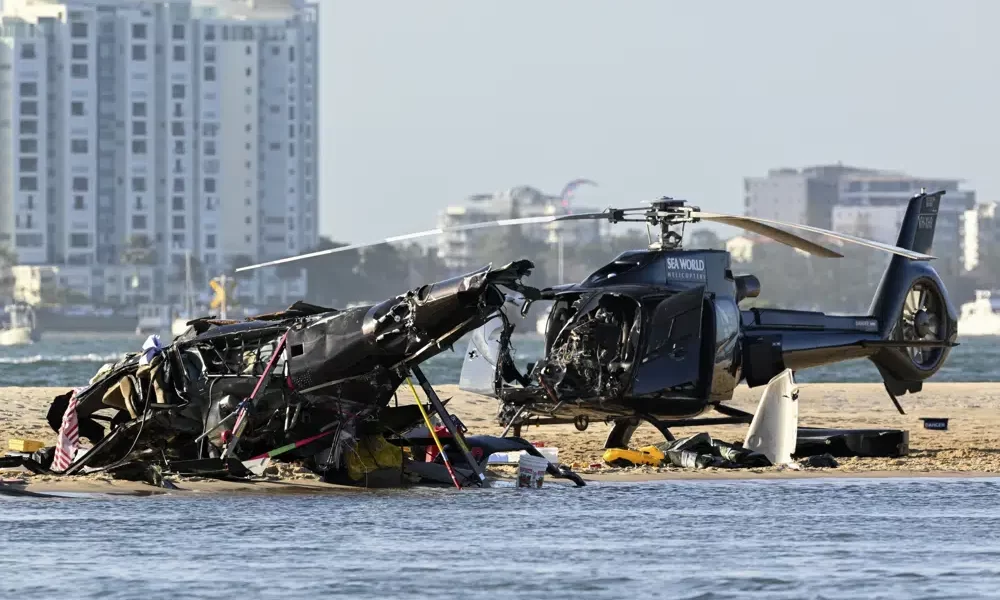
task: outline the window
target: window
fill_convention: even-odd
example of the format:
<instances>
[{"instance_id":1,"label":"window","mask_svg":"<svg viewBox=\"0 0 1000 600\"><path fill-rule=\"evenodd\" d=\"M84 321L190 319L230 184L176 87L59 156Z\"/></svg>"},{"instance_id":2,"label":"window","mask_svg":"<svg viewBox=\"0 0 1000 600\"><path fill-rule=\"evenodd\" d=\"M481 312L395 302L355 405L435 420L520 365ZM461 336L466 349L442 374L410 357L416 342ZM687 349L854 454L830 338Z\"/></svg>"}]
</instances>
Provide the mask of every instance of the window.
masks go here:
<instances>
[{"instance_id":1,"label":"window","mask_svg":"<svg viewBox=\"0 0 1000 600\"><path fill-rule=\"evenodd\" d=\"M19 184L19 189L22 191L37 191L38 187L36 177L30 176L32 177L20 177Z\"/></svg>"},{"instance_id":2,"label":"window","mask_svg":"<svg viewBox=\"0 0 1000 600\"><path fill-rule=\"evenodd\" d=\"M71 67L71 74L72 78L79 79L87 79L89 76L89 72L87 64L73 64Z\"/></svg>"},{"instance_id":3,"label":"window","mask_svg":"<svg viewBox=\"0 0 1000 600\"><path fill-rule=\"evenodd\" d=\"M141 154L143 155L147 153L147 145L145 140L141 139L137 139L132 141L132 152L135 154Z\"/></svg>"},{"instance_id":4,"label":"window","mask_svg":"<svg viewBox=\"0 0 1000 600\"><path fill-rule=\"evenodd\" d=\"M74 191L78 191L83 192L89 191L89 182L88 178L84 177L74 177L72 187Z\"/></svg>"},{"instance_id":5,"label":"window","mask_svg":"<svg viewBox=\"0 0 1000 600\"><path fill-rule=\"evenodd\" d=\"M88 37L88 28L87 23L83 22L75 22L71 24L71 37L76 38L84 38Z\"/></svg>"},{"instance_id":6,"label":"window","mask_svg":"<svg viewBox=\"0 0 1000 600\"><path fill-rule=\"evenodd\" d=\"M248 67L245 72L247 77L251 77L252 73L252 68Z\"/></svg>"},{"instance_id":7,"label":"window","mask_svg":"<svg viewBox=\"0 0 1000 600\"><path fill-rule=\"evenodd\" d=\"M142 136L147 135L147 125L145 120L134 120L132 124L132 129L133 135L138 136Z\"/></svg>"},{"instance_id":8,"label":"window","mask_svg":"<svg viewBox=\"0 0 1000 600\"><path fill-rule=\"evenodd\" d=\"M147 57L146 46L142 44L134 44L132 47L132 61L145 61Z\"/></svg>"},{"instance_id":9,"label":"window","mask_svg":"<svg viewBox=\"0 0 1000 600\"><path fill-rule=\"evenodd\" d=\"M180 196L174 196L172 199L172 210L177 211L183 211L185 203L184 201L184 197Z\"/></svg>"},{"instance_id":10,"label":"window","mask_svg":"<svg viewBox=\"0 0 1000 600\"><path fill-rule=\"evenodd\" d=\"M135 39L146 39L147 35L147 25L143 23L132 24L132 37Z\"/></svg>"},{"instance_id":11,"label":"window","mask_svg":"<svg viewBox=\"0 0 1000 600\"><path fill-rule=\"evenodd\" d=\"M293 144L289 144L289 156L294 158L295 154L295 145Z\"/></svg>"},{"instance_id":12,"label":"window","mask_svg":"<svg viewBox=\"0 0 1000 600\"><path fill-rule=\"evenodd\" d=\"M210 41L215 40L216 35L215 26L213 25L206 25L204 32L204 39Z\"/></svg>"},{"instance_id":13,"label":"window","mask_svg":"<svg viewBox=\"0 0 1000 600\"><path fill-rule=\"evenodd\" d=\"M38 159L34 157L23 157L19 159L19 167L20 171L25 172L37 172Z\"/></svg>"},{"instance_id":14,"label":"window","mask_svg":"<svg viewBox=\"0 0 1000 600\"><path fill-rule=\"evenodd\" d=\"M289 61L294 63L295 59L295 48L291 46L289 48Z\"/></svg>"},{"instance_id":15,"label":"window","mask_svg":"<svg viewBox=\"0 0 1000 600\"><path fill-rule=\"evenodd\" d=\"M174 121L171 125L171 129L172 135L177 136L185 136L185 130L184 123L180 121Z\"/></svg>"},{"instance_id":16,"label":"window","mask_svg":"<svg viewBox=\"0 0 1000 600\"><path fill-rule=\"evenodd\" d=\"M21 101L21 114L29 116L36 116L38 113L37 101Z\"/></svg>"},{"instance_id":17,"label":"window","mask_svg":"<svg viewBox=\"0 0 1000 600\"><path fill-rule=\"evenodd\" d=\"M36 58L36 52L34 43L24 43L21 48L21 59L31 59Z\"/></svg>"},{"instance_id":18,"label":"window","mask_svg":"<svg viewBox=\"0 0 1000 600\"><path fill-rule=\"evenodd\" d=\"M295 107L290 105L289 110L289 119L294 121L295 117Z\"/></svg>"},{"instance_id":19,"label":"window","mask_svg":"<svg viewBox=\"0 0 1000 600\"><path fill-rule=\"evenodd\" d=\"M185 229L185 217L182 215L175 215L172 219L173 229Z\"/></svg>"},{"instance_id":20,"label":"window","mask_svg":"<svg viewBox=\"0 0 1000 600\"><path fill-rule=\"evenodd\" d=\"M173 84L172 87L172 99L183 99L185 96L185 86L181 84Z\"/></svg>"},{"instance_id":21,"label":"window","mask_svg":"<svg viewBox=\"0 0 1000 600\"><path fill-rule=\"evenodd\" d=\"M172 28L172 38L175 40L183 40L185 37L185 26L181 24L174 24Z\"/></svg>"},{"instance_id":22,"label":"window","mask_svg":"<svg viewBox=\"0 0 1000 600\"><path fill-rule=\"evenodd\" d=\"M182 62L186 60L186 50L185 46L181 45L174 45L173 48L173 60L176 62Z\"/></svg>"},{"instance_id":23,"label":"window","mask_svg":"<svg viewBox=\"0 0 1000 600\"><path fill-rule=\"evenodd\" d=\"M85 205L84 196L80 195L74 195L74 201L73 206L74 210L85 210Z\"/></svg>"},{"instance_id":24,"label":"window","mask_svg":"<svg viewBox=\"0 0 1000 600\"><path fill-rule=\"evenodd\" d=\"M38 147L38 143L36 139L32 138L26 138L20 140L20 153L37 153Z\"/></svg>"},{"instance_id":25,"label":"window","mask_svg":"<svg viewBox=\"0 0 1000 600\"><path fill-rule=\"evenodd\" d=\"M204 81L216 81L216 74L215 67L210 65L204 66Z\"/></svg>"},{"instance_id":26,"label":"window","mask_svg":"<svg viewBox=\"0 0 1000 600\"><path fill-rule=\"evenodd\" d=\"M248 216L246 216L245 219L245 223L248 225L252 224L252 217Z\"/></svg>"},{"instance_id":27,"label":"window","mask_svg":"<svg viewBox=\"0 0 1000 600\"><path fill-rule=\"evenodd\" d=\"M146 192L146 179L142 177L132 177L132 192Z\"/></svg>"},{"instance_id":28,"label":"window","mask_svg":"<svg viewBox=\"0 0 1000 600\"><path fill-rule=\"evenodd\" d=\"M24 82L20 84L20 96L37 96L37 83L33 82Z\"/></svg>"},{"instance_id":29,"label":"window","mask_svg":"<svg viewBox=\"0 0 1000 600\"><path fill-rule=\"evenodd\" d=\"M216 249L216 234L207 234L205 240L205 247L208 249Z\"/></svg>"},{"instance_id":30,"label":"window","mask_svg":"<svg viewBox=\"0 0 1000 600\"><path fill-rule=\"evenodd\" d=\"M132 215L132 229L137 230L145 230L147 225L147 217L144 215Z\"/></svg>"},{"instance_id":31,"label":"window","mask_svg":"<svg viewBox=\"0 0 1000 600\"><path fill-rule=\"evenodd\" d=\"M184 140L176 140L174 144L174 153L180 155L186 154L186 148Z\"/></svg>"},{"instance_id":32,"label":"window","mask_svg":"<svg viewBox=\"0 0 1000 600\"><path fill-rule=\"evenodd\" d=\"M205 193L216 193L217 186L216 185L216 180L213 178L206 178L204 181L204 189Z\"/></svg>"},{"instance_id":33,"label":"window","mask_svg":"<svg viewBox=\"0 0 1000 600\"><path fill-rule=\"evenodd\" d=\"M71 142L71 153L76 154L86 154L89 148L88 139L72 139Z\"/></svg>"},{"instance_id":34,"label":"window","mask_svg":"<svg viewBox=\"0 0 1000 600\"><path fill-rule=\"evenodd\" d=\"M248 45L247 44L245 51L246 55L250 56L252 53L252 46Z\"/></svg>"},{"instance_id":35,"label":"window","mask_svg":"<svg viewBox=\"0 0 1000 600\"><path fill-rule=\"evenodd\" d=\"M85 116L84 102L80 101L72 101L71 104L71 112L72 116Z\"/></svg>"},{"instance_id":36,"label":"window","mask_svg":"<svg viewBox=\"0 0 1000 600\"><path fill-rule=\"evenodd\" d=\"M145 102L134 102L132 106L132 115L135 117L143 117L147 116L147 106Z\"/></svg>"},{"instance_id":37,"label":"window","mask_svg":"<svg viewBox=\"0 0 1000 600\"><path fill-rule=\"evenodd\" d=\"M185 191L185 180L182 178L174 178L173 183L173 192L181 192Z\"/></svg>"},{"instance_id":38,"label":"window","mask_svg":"<svg viewBox=\"0 0 1000 600\"><path fill-rule=\"evenodd\" d=\"M38 122L35 120L20 120L20 134L37 134L38 128Z\"/></svg>"},{"instance_id":39,"label":"window","mask_svg":"<svg viewBox=\"0 0 1000 600\"><path fill-rule=\"evenodd\" d=\"M206 46L204 49L204 62L209 63L215 62L216 58L216 47L212 46Z\"/></svg>"},{"instance_id":40,"label":"window","mask_svg":"<svg viewBox=\"0 0 1000 600\"><path fill-rule=\"evenodd\" d=\"M90 235L85 233L70 233L70 246L73 248L84 248L89 247L90 243Z\"/></svg>"},{"instance_id":41,"label":"window","mask_svg":"<svg viewBox=\"0 0 1000 600\"><path fill-rule=\"evenodd\" d=\"M72 59L77 60L86 60L88 57L88 48L86 44L78 43L72 44L71 55Z\"/></svg>"}]
</instances>

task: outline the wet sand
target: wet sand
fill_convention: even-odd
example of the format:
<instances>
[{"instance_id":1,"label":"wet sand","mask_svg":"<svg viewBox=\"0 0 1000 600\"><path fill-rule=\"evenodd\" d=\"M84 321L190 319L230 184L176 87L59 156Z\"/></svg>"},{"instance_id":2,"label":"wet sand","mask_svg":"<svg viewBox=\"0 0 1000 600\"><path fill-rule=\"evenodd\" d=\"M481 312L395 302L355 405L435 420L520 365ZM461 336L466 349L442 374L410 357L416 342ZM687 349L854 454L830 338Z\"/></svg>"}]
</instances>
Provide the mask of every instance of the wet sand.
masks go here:
<instances>
[{"instance_id":1,"label":"wet sand","mask_svg":"<svg viewBox=\"0 0 1000 600\"><path fill-rule=\"evenodd\" d=\"M880 384L799 384L800 426L839 427L890 427L910 430L910 455L896 459L839 459L839 468L798 470L778 468L727 470L711 469L696 471L673 468L614 469L602 464L603 445L611 426L597 422L581 433L571 425L524 428L521 435L531 441L559 448L559 461L568 464L590 481L636 481L666 479L739 479L799 477L970 476L1000 476L1000 383L927 383L922 393L900 398L907 415L899 415ZM59 388L30 388L0 387L0 449L6 450L9 437L24 437L53 445L57 438L44 419L50 400L66 390ZM292 465L283 466L279 475L262 482L224 482L195 478L174 481L181 491L237 493L336 493L351 489L319 483L314 475ZM20 472L0 472L0 479L28 479L27 490L44 491L111 492L166 492L145 484L120 481L99 473L83 477L26 476ZM498 434L503 430L495 423L496 401L459 391L456 386L438 386L441 398L452 398L448 408L460 417L472 433ZM717 439L731 442L742 440L746 425L677 429L674 433L679 437L705 431ZM753 412L762 389L739 388L730 405ZM636 448L663 440L655 429L645 425L636 432L631 445ZM949 431L924 430L920 417L949 417ZM406 402L405 393L401 393L400 402Z\"/></svg>"}]
</instances>

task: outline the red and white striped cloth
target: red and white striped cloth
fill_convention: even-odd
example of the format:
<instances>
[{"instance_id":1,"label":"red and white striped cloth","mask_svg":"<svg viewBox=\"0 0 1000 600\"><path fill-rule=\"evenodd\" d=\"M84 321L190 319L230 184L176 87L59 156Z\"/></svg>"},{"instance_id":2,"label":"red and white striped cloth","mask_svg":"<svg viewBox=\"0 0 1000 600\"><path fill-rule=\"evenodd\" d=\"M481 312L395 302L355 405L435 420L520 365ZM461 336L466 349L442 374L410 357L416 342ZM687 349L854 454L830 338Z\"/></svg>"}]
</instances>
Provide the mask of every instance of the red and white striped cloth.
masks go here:
<instances>
[{"instance_id":1,"label":"red and white striped cloth","mask_svg":"<svg viewBox=\"0 0 1000 600\"><path fill-rule=\"evenodd\" d=\"M69 468L77 451L79 442L79 432L77 414L77 391L74 390L69 400L68 405L63 417L52 465L52 470L62 472Z\"/></svg>"}]
</instances>

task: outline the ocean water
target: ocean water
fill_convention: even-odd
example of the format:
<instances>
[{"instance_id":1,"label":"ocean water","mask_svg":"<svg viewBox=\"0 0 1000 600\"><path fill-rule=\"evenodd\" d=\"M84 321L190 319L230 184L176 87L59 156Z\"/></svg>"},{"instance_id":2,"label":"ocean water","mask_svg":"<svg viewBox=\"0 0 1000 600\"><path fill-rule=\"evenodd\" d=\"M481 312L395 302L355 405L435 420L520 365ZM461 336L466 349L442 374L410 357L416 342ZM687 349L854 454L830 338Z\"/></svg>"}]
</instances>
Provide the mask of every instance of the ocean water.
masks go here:
<instances>
[{"instance_id":1,"label":"ocean water","mask_svg":"<svg viewBox=\"0 0 1000 600\"><path fill-rule=\"evenodd\" d=\"M548 483L541 489L359 491L327 496L240 496L70 499L0 498L0 598L194 600L238 597L285 600L324 598L524 598L563 599L720 598L1000 598L1000 480L982 479L803 479L592 484L582 489Z\"/></svg>"},{"instance_id":2,"label":"ocean water","mask_svg":"<svg viewBox=\"0 0 1000 600\"><path fill-rule=\"evenodd\" d=\"M68 387L83 385L98 371L102 364L120 359L124 352L140 350L144 338L130 334L115 333L95 334L49 333L39 342L31 345L12 347L0 347L0 386L45 386ZM935 382L965 381L970 382L995 381L1000 367L1000 337L970 337L959 340L960 345L952 350L947 363L934 377ZM796 380L803 383L816 382L881 382L880 378L873 364L866 360L855 360L802 371L796 374ZM423 368L431 381L438 384L453 384L458 382L467 341L463 339L455 345L454 352L446 351L428 361ZM522 335L514 338L517 364L523 371L526 363L540 357L545 349L539 336Z\"/></svg>"}]
</instances>

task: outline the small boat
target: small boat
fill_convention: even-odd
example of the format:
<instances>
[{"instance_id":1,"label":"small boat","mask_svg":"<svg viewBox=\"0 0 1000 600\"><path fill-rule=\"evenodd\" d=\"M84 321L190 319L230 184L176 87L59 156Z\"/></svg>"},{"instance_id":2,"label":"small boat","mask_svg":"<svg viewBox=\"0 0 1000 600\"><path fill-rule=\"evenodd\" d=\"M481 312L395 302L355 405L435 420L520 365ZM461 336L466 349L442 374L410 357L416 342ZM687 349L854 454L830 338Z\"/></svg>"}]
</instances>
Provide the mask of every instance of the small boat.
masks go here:
<instances>
[{"instance_id":1,"label":"small boat","mask_svg":"<svg viewBox=\"0 0 1000 600\"><path fill-rule=\"evenodd\" d=\"M29 304L15 303L4 307L3 311L0 315L0 346L9 346L30 344L40 339L40 333L36 325L35 313Z\"/></svg>"},{"instance_id":2,"label":"small boat","mask_svg":"<svg viewBox=\"0 0 1000 600\"><path fill-rule=\"evenodd\" d=\"M135 332L138 335L160 334L170 330L172 325L171 318L171 306L163 304L140 304L138 307L138 321Z\"/></svg>"},{"instance_id":3,"label":"small boat","mask_svg":"<svg viewBox=\"0 0 1000 600\"><path fill-rule=\"evenodd\" d=\"M989 290L977 290L975 300L962 305L958 325L958 336L983 336L1000 335L1000 295L996 296Z\"/></svg>"}]
</instances>

